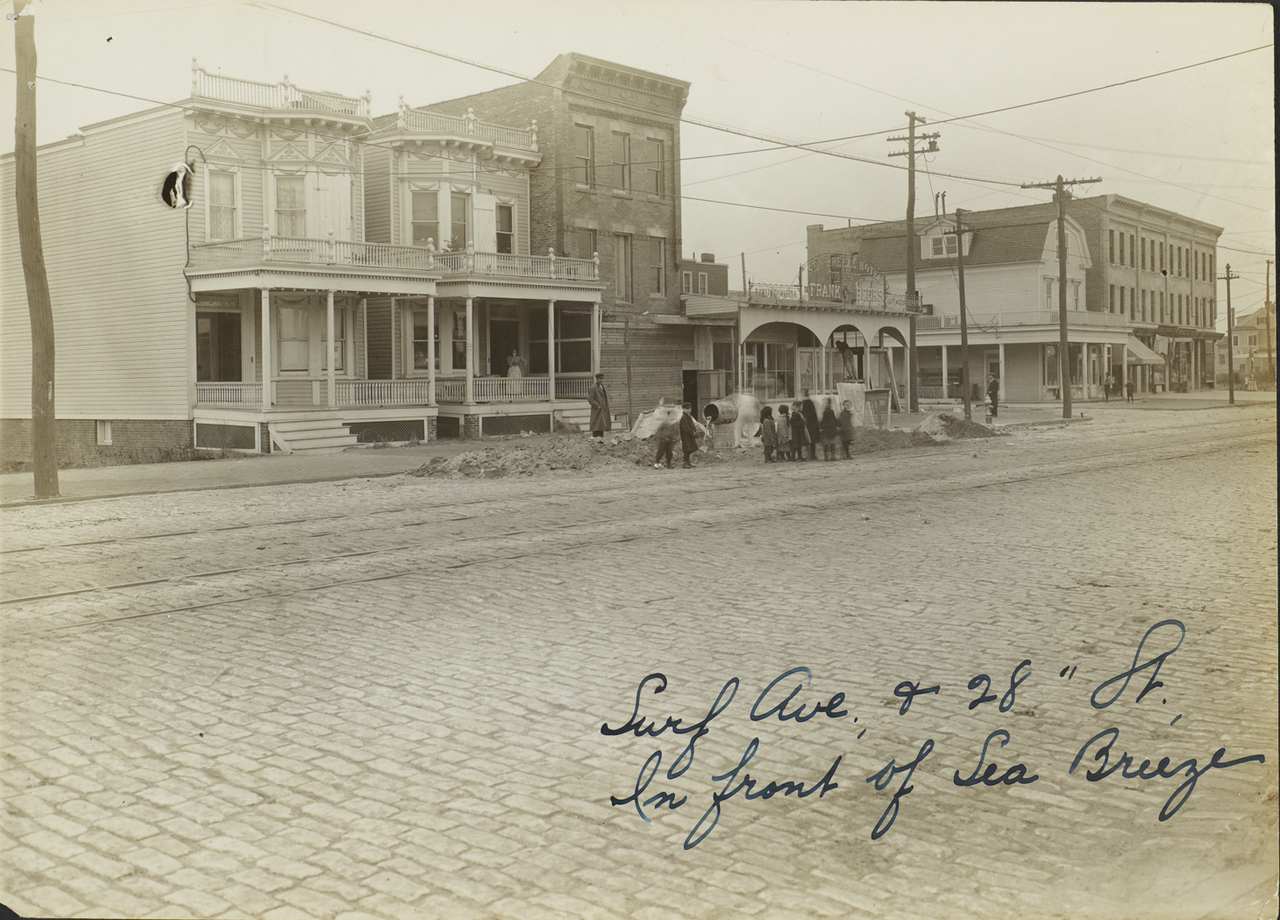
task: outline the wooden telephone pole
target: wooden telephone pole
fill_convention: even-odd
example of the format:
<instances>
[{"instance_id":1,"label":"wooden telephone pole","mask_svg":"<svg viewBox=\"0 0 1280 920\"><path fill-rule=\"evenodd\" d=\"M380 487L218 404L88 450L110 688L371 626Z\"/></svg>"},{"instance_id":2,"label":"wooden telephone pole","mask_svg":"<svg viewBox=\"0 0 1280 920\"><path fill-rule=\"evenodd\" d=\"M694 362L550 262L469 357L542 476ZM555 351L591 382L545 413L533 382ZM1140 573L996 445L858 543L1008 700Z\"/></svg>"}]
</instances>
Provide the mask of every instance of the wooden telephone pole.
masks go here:
<instances>
[{"instance_id":1,"label":"wooden telephone pole","mask_svg":"<svg viewBox=\"0 0 1280 920\"><path fill-rule=\"evenodd\" d=\"M51 498L59 495L55 403L55 346L52 307L44 259L38 209L36 123L36 51L33 13L28 10L29 0L15 0L16 104L15 135L15 178L18 234L30 315L32 358L32 450L36 499Z\"/></svg>"},{"instance_id":2,"label":"wooden telephone pole","mask_svg":"<svg viewBox=\"0 0 1280 920\"><path fill-rule=\"evenodd\" d=\"M1067 248L1065 228L1066 204L1069 196L1064 186L1100 183L1100 178L1064 180L1060 174L1053 183L1022 184L1022 188L1050 188L1055 190L1055 199L1058 205L1057 223L1059 274L1059 383L1062 400L1062 417L1069 420L1072 416L1068 353L1067 298Z\"/></svg>"},{"instance_id":3,"label":"wooden telephone pole","mask_svg":"<svg viewBox=\"0 0 1280 920\"><path fill-rule=\"evenodd\" d=\"M906 156L908 160L908 196L906 214L906 293L910 310L908 351L910 366L908 381L909 391L909 411L916 412L919 408L918 392L920 379L916 341L916 312L919 308L915 285L915 260L917 243L914 232L916 139L929 142L927 149L920 152L937 152L939 133L916 135L916 123L925 124L926 120L917 116L914 112L908 110L909 126L908 136L888 137L889 142L907 142L907 150L890 153L889 156Z\"/></svg>"},{"instance_id":4,"label":"wooden telephone pole","mask_svg":"<svg viewBox=\"0 0 1280 920\"><path fill-rule=\"evenodd\" d=\"M1238 273L1232 273L1229 262L1225 267L1225 274L1218 278L1226 281L1228 330L1227 334L1229 404L1235 405L1234 370L1234 354L1232 338L1234 329L1234 315L1231 300L1231 280L1240 277Z\"/></svg>"},{"instance_id":5,"label":"wooden telephone pole","mask_svg":"<svg viewBox=\"0 0 1280 920\"><path fill-rule=\"evenodd\" d=\"M967 310L964 281L964 230L962 226L962 210L957 208L955 215L955 230L946 232L957 237L957 260L962 359L961 377L962 397L965 421L972 421L969 367L969 353L967 327ZM943 379L943 391L945 396L947 381Z\"/></svg>"},{"instance_id":6,"label":"wooden telephone pole","mask_svg":"<svg viewBox=\"0 0 1280 920\"><path fill-rule=\"evenodd\" d=\"M1272 346L1272 337L1271 314L1274 310L1274 304L1271 299L1270 278L1271 260L1267 260L1266 289L1266 294L1263 311L1265 324L1267 356L1271 387L1275 387L1276 383L1275 369Z\"/></svg>"}]
</instances>

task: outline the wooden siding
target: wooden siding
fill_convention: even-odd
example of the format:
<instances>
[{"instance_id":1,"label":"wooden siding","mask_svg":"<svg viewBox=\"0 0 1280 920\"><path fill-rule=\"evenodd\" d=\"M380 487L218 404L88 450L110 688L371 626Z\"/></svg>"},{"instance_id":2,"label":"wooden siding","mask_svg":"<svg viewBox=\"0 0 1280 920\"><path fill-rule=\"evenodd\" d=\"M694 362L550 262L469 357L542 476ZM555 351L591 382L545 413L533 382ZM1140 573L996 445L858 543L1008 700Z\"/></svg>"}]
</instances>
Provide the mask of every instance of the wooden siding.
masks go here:
<instances>
[{"instance_id":1,"label":"wooden siding","mask_svg":"<svg viewBox=\"0 0 1280 920\"><path fill-rule=\"evenodd\" d=\"M390 298L371 298L368 302L368 314L367 318L368 334L367 358L369 379L387 380L392 378L391 307Z\"/></svg>"},{"instance_id":2,"label":"wooden siding","mask_svg":"<svg viewBox=\"0 0 1280 920\"><path fill-rule=\"evenodd\" d=\"M140 418L180 418L189 416L189 386L193 376L188 349L191 333L184 271L186 226L200 222L192 211L169 210L158 198L163 178L184 155L185 141L181 113L174 111L94 130L80 145L58 144L39 158L39 190L43 241L53 307L57 350L56 405L59 417ZM13 158L5 157L0 170L0 348L0 413L5 417L30 417L30 326L16 229Z\"/></svg>"},{"instance_id":3,"label":"wooden siding","mask_svg":"<svg viewBox=\"0 0 1280 920\"><path fill-rule=\"evenodd\" d=\"M390 196L392 181L389 170L392 152L381 148L371 148L364 153L365 172L364 181L364 232L366 241L387 244L392 243L390 211Z\"/></svg>"}]
</instances>

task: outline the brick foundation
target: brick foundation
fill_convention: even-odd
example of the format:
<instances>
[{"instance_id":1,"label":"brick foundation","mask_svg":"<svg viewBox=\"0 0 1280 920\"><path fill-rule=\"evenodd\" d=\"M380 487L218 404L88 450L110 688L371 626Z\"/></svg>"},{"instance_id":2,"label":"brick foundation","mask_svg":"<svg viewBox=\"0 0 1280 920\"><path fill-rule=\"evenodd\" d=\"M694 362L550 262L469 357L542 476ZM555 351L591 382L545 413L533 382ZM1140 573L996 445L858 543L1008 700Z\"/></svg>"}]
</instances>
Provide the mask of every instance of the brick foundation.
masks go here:
<instances>
[{"instance_id":1,"label":"brick foundation","mask_svg":"<svg viewBox=\"0 0 1280 920\"><path fill-rule=\"evenodd\" d=\"M99 444L97 420L59 419L56 424L59 468L69 468L78 466L157 462L180 459L193 449L192 424L186 420L145 420L111 419L111 444ZM27 419L0 419L0 460L7 464L29 464L32 459L31 421Z\"/></svg>"}]
</instances>

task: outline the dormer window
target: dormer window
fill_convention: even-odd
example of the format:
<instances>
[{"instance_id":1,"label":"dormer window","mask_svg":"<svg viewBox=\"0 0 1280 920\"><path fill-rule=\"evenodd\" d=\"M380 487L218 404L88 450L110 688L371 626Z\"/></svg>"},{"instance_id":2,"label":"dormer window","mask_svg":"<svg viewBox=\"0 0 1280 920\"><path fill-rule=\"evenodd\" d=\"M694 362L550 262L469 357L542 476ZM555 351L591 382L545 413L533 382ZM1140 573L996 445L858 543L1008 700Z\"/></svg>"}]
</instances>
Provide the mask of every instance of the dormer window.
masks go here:
<instances>
[{"instance_id":1,"label":"dormer window","mask_svg":"<svg viewBox=\"0 0 1280 920\"><path fill-rule=\"evenodd\" d=\"M958 236L953 234L936 235L929 238L930 250L929 254L931 258L955 257L958 252Z\"/></svg>"}]
</instances>

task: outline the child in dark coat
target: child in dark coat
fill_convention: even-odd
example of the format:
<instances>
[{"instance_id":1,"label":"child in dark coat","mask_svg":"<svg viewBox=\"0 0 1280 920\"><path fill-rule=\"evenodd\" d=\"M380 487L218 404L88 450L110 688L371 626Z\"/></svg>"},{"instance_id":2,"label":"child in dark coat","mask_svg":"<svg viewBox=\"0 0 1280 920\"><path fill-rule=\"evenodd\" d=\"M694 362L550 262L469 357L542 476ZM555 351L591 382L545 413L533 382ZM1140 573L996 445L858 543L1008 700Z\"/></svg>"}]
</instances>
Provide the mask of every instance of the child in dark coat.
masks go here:
<instances>
[{"instance_id":1,"label":"child in dark coat","mask_svg":"<svg viewBox=\"0 0 1280 920\"><path fill-rule=\"evenodd\" d=\"M764 463L774 462L773 454L777 443L777 430L771 407L765 406L761 409L761 435L764 454Z\"/></svg>"},{"instance_id":2,"label":"child in dark coat","mask_svg":"<svg viewBox=\"0 0 1280 920\"><path fill-rule=\"evenodd\" d=\"M819 423L819 429L824 461L830 461L835 459L834 454L835 445L839 435L839 428L837 416L828 401L823 408Z\"/></svg>"},{"instance_id":3,"label":"child in dark coat","mask_svg":"<svg viewBox=\"0 0 1280 920\"><path fill-rule=\"evenodd\" d=\"M800 402L793 403L791 416L792 422L792 459L799 461L806 461L805 449L809 442L808 431Z\"/></svg>"},{"instance_id":4,"label":"child in dark coat","mask_svg":"<svg viewBox=\"0 0 1280 920\"><path fill-rule=\"evenodd\" d=\"M791 455L791 423L788 406L784 404L779 407L776 421L777 441L777 459L782 460L789 460L793 459Z\"/></svg>"},{"instance_id":5,"label":"child in dark coat","mask_svg":"<svg viewBox=\"0 0 1280 920\"><path fill-rule=\"evenodd\" d=\"M839 437L841 441L844 459L851 459L851 446L855 436L855 430L852 415L852 402L847 400L842 403L842 407L838 417Z\"/></svg>"}]
</instances>

